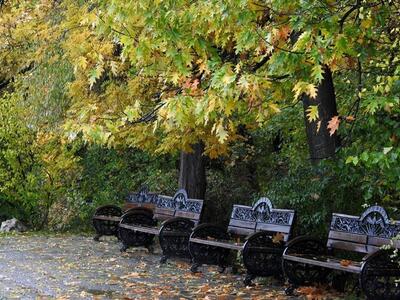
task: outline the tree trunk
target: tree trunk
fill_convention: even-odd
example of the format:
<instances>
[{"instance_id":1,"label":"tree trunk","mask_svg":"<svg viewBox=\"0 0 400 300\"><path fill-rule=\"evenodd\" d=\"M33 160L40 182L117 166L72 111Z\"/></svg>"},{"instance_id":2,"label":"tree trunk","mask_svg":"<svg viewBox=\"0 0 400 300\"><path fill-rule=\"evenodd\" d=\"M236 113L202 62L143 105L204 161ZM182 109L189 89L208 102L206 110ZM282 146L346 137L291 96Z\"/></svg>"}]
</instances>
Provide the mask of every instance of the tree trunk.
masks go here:
<instances>
[{"instance_id":1,"label":"tree trunk","mask_svg":"<svg viewBox=\"0 0 400 300\"><path fill-rule=\"evenodd\" d=\"M327 128L328 122L334 116L338 115L337 110L335 94L331 71L326 66L324 69L324 78L318 87L318 93L316 99L312 99L306 95L303 96L303 102L306 130L309 147L310 157L313 164L318 163L319 160L333 156L340 143L339 139L336 133L331 136ZM308 122L306 114L306 109L311 105L318 105L319 119L315 122ZM322 122L318 131L318 122Z\"/></svg>"},{"instance_id":2,"label":"tree trunk","mask_svg":"<svg viewBox=\"0 0 400 300\"><path fill-rule=\"evenodd\" d=\"M181 151L180 163L179 188L183 188L188 192L188 197L198 199L204 199L206 190L206 173L205 169L206 161L203 155L204 149L204 145L202 142L192 145L193 152L189 153Z\"/></svg>"}]
</instances>

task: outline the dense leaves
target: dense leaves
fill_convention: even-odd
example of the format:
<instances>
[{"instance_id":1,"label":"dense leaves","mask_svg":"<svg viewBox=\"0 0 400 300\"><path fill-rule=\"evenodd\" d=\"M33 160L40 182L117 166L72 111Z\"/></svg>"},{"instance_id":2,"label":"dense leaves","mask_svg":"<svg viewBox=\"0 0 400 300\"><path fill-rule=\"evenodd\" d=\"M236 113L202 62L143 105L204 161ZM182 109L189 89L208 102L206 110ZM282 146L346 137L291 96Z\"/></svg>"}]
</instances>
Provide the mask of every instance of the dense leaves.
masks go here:
<instances>
[{"instance_id":1,"label":"dense leaves","mask_svg":"<svg viewBox=\"0 0 400 300\"><path fill-rule=\"evenodd\" d=\"M282 205L299 209L303 216L300 227L308 229L327 220L332 211L361 212L361 204L382 203L389 207L397 207L400 192L399 101L400 86L399 21L400 8L396 1L338 1L290 0L256 1L249 0L209 1L168 0L110 1L37 0L0 2L0 90L2 123L1 134L0 196L11 210L21 210L26 216L36 207L43 223L48 223L48 212L63 207L67 211L84 211L86 218L96 204L122 200L127 191L147 182L158 191L173 191L176 187L177 151L190 151L192 144L202 141L210 161L208 165L208 196L216 208L225 212L232 202L251 202L253 195L265 193ZM325 131L331 136L340 135L341 145L332 159L311 167L303 123L315 125L316 132ZM327 70L333 73L338 114L324 121L324 107L314 102ZM306 95L312 103L304 108L300 105ZM211 209L210 219L219 211Z\"/></svg>"}]
</instances>

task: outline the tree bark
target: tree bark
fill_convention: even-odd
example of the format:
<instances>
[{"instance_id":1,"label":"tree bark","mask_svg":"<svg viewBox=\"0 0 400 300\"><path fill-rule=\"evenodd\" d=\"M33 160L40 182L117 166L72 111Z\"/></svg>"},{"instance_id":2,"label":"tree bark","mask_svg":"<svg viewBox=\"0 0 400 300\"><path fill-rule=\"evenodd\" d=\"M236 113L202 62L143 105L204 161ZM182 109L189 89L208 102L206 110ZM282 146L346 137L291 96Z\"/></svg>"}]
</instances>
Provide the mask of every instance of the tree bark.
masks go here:
<instances>
[{"instance_id":1,"label":"tree bark","mask_svg":"<svg viewBox=\"0 0 400 300\"><path fill-rule=\"evenodd\" d=\"M188 192L188 197L198 199L204 199L206 190L206 172L205 168L206 164L206 160L203 155L204 149L204 145L202 142L192 145L193 152L189 153L181 151L180 163L179 188L183 188Z\"/></svg>"},{"instance_id":2,"label":"tree bark","mask_svg":"<svg viewBox=\"0 0 400 300\"><path fill-rule=\"evenodd\" d=\"M318 93L316 99L311 99L308 95L303 95L303 101L305 124L310 155L312 163L316 164L322 159L331 157L336 153L336 148L340 145L340 141L336 133L331 136L327 127L328 123L332 117L338 115L333 81L331 72L329 68L325 66L324 71L324 77L318 87ZM318 105L319 119L315 122L308 122L306 114L306 109L311 105ZM319 131L318 128L318 122L321 121Z\"/></svg>"}]
</instances>

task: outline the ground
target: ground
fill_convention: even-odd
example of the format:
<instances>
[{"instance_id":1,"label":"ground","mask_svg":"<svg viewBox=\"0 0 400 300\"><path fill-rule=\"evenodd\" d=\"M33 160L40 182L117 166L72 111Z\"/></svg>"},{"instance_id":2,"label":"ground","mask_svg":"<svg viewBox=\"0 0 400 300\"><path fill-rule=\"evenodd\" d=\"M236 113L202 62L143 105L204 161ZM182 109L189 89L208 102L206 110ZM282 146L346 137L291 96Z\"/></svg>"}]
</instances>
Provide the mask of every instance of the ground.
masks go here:
<instances>
[{"instance_id":1,"label":"ground","mask_svg":"<svg viewBox=\"0 0 400 300\"><path fill-rule=\"evenodd\" d=\"M200 274L190 274L188 262L173 260L163 266L159 264L159 254L149 254L145 249L130 251L122 255L119 251L119 245L116 239L107 238L101 242L94 242L90 236L74 235L62 235L27 234L21 235L0 236L0 299L164 299L289 299L284 294L284 286L280 282L272 280L257 281L255 287L247 288L242 285L243 274L234 275L230 273L219 274L216 268L211 267L203 268Z\"/></svg>"}]
</instances>

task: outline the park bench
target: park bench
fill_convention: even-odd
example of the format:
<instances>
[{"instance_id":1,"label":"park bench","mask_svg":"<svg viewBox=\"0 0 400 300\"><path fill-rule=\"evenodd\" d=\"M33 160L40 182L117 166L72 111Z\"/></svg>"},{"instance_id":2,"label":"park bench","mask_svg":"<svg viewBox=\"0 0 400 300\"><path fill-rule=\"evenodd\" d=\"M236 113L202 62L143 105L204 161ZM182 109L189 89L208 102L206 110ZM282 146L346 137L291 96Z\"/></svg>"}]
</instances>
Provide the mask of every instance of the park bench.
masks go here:
<instances>
[{"instance_id":1,"label":"park bench","mask_svg":"<svg viewBox=\"0 0 400 300\"><path fill-rule=\"evenodd\" d=\"M283 254L283 270L291 286L285 291L290 295L297 286L310 284L324 281L332 270L343 271L342 275L353 273L357 274L361 288L368 299L400 299L400 286L395 281L400 279L399 261L395 262L391 259L389 250L385 250L381 247L391 243L396 249L400 248L399 241L390 241L400 233L400 222L390 220L384 208L377 206L372 206L366 210L359 216L346 215L334 213L332 219L326 245L319 240L305 236L298 237L289 242ZM351 252L353 256L359 254L361 259L344 260L337 257L342 252L347 253ZM346 276L341 276L343 281Z\"/></svg>"},{"instance_id":2,"label":"park bench","mask_svg":"<svg viewBox=\"0 0 400 300\"><path fill-rule=\"evenodd\" d=\"M138 192L132 193L129 194L123 207L121 208L115 205L105 205L100 207L96 209L94 216L92 218L93 225L95 229L96 233L94 240L98 242L101 236L109 236L118 235L118 225L120 221L124 211L140 211L148 214L152 216L155 203L157 199L157 195L154 193L150 193L147 186L142 186Z\"/></svg>"},{"instance_id":3,"label":"park bench","mask_svg":"<svg viewBox=\"0 0 400 300\"><path fill-rule=\"evenodd\" d=\"M293 210L281 209L274 209L271 202L268 198L261 198L252 206L234 205L232 211L228 229L212 224L207 223L197 226L193 231L190 237L189 248L192 259L191 271L196 273L198 268L201 264L218 265L222 273L228 263L227 259L231 250L242 251L243 262L247 270L247 274L244 283L249 286L252 280L257 276L269 276L282 274L281 267L281 257L284 249L285 243L289 240L292 229L295 213Z\"/></svg>"},{"instance_id":4,"label":"park bench","mask_svg":"<svg viewBox=\"0 0 400 300\"><path fill-rule=\"evenodd\" d=\"M203 200L195 199L189 199L185 190L181 189L173 197L161 195L158 195L153 217L140 211L130 211L123 215L119 224L119 236L123 244L121 251L125 251L130 247L144 246L150 249L155 236L158 236L161 248L163 252L161 263L164 263L170 257L177 257L190 258L188 247L189 237L193 229L199 222L203 206Z\"/></svg>"}]
</instances>

